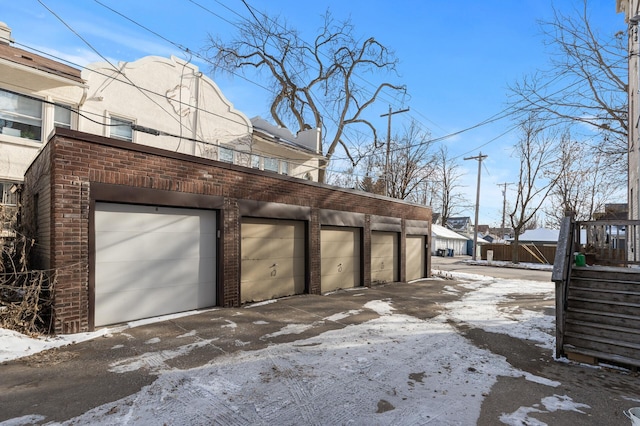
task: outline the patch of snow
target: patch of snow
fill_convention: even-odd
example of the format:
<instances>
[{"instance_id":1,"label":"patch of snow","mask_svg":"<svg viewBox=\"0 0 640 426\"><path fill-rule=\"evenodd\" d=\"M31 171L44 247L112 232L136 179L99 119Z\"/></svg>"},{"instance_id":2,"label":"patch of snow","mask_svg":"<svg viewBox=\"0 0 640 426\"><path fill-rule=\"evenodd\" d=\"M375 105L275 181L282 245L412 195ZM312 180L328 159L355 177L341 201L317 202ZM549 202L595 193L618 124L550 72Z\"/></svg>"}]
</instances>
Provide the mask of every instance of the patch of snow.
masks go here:
<instances>
[{"instance_id":1,"label":"patch of snow","mask_svg":"<svg viewBox=\"0 0 640 426\"><path fill-rule=\"evenodd\" d=\"M444 310L438 317L424 320L395 312L388 299L366 302L362 307L378 313L379 317L361 324L353 324L306 339L216 357L201 367L183 370L170 368L167 362L217 340L204 340L169 350L150 352L113 363L109 371L122 373L143 368L159 375L154 382L126 398L97 407L65 423L79 425L154 424L290 424L294 422L312 424L476 424L482 403L499 376L523 378L549 387L548 395L532 407L520 407L516 412L502 414L501 422L513 425L545 425L533 417L536 413L569 410L581 413L589 406L555 394L561 383L515 369L503 357L476 346L459 334L451 322L460 322L485 330L533 340L546 347L553 342L553 317L524 309L508 309L502 305L511 296L536 294L543 298L553 297L554 283L494 279L483 276L455 273L467 292L460 300L441 305ZM54 343L61 345L101 335L88 333L60 339L32 339L0 328L0 356L12 359L47 348ZM261 338L302 333L316 324L288 324L280 330ZM43 421L43 417L35 414L10 420L6 425L14 426ZM353 310L332 315L323 321L337 321L362 310ZM126 336L122 329L107 329L101 333L119 332ZM194 336L194 330L180 337ZM236 346L250 343L236 340ZM256 321L252 324L269 324L265 321Z\"/></svg>"},{"instance_id":2,"label":"patch of snow","mask_svg":"<svg viewBox=\"0 0 640 426\"><path fill-rule=\"evenodd\" d=\"M337 322L341 320L350 316L359 314L362 310L350 310L346 312L340 312L327 317L323 318L323 320Z\"/></svg>"},{"instance_id":3,"label":"patch of snow","mask_svg":"<svg viewBox=\"0 0 640 426\"><path fill-rule=\"evenodd\" d=\"M555 412L560 410L569 411L573 411L584 414L586 413L579 408L592 408L585 404L574 402L569 396L563 395L555 395L543 398L541 402L545 410L540 409L538 403L533 407L520 407L515 412L508 414L502 414L500 418L501 422L511 426L531 425L540 426L547 426L547 424L529 416L530 413L536 413Z\"/></svg>"},{"instance_id":4,"label":"patch of snow","mask_svg":"<svg viewBox=\"0 0 640 426\"><path fill-rule=\"evenodd\" d=\"M237 323L234 322L229 320L224 320L228 323L226 324L221 326L221 328L230 328L234 329L237 328Z\"/></svg>"},{"instance_id":5,"label":"patch of snow","mask_svg":"<svg viewBox=\"0 0 640 426\"><path fill-rule=\"evenodd\" d=\"M250 308L255 307L262 306L274 303L277 303L278 299L270 299L272 300L268 300L254 303L244 306L244 308Z\"/></svg>"},{"instance_id":6,"label":"patch of snow","mask_svg":"<svg viewBox=\"0 0 640 426\"><path fill-rule=\"evenodd\" d=\"M482 265L498 267L509 267L513 268L534 270L553 271L553 264L526 263L524 262L516 264L506 261L492 261L490 262L486 260L465 260L464 263L474 265Z\"/></svg>"},{"instance_id":7,"label":"patch of snow","mask_svg":"<svg viewBox=\"0 0 640 426\"><path fill-rule=\"evenodd\" d=\"M143 342L148 345L153 344L159 343L161 340L160 338L156 337L155 337Z\"/></svg>"},{"instance_id":8,"label":"patch of snow","mask_svg":"<svg viewBox=\"0 0 640 426\"><path fill-rule=\"evenodd\" d=\"M314 326L311 324L288 324L280 330L276 332L265 335L261 337L261 341L263 339L275 337L283 335L294 334L300 334Z\"/></svg>"},{"instance_id":9,"label":"patch of snow","mask_svg":"<svg viewBox=\"0 0 640 426\"><path fill-rule=\"evenodd\" d=\"M179 338L192 337L197 335L197 331L195 330L191 330L191 331L178 336L176 337Z\"/></svg>"},{"instance_id":10,"label":"patch of snow","mask_svg":"<svg viewBox=\"0 0 640 426\"><path fill-rule=\"evenodd\" d=\"M555 346L555 319L551 316L546 316L539 312L535 312L523 309L517 312L499 307L499 303L507 301L509 295L526 294L544 295L555 291L555 284L551 282L540 282L517 280L509 280L491 279L465 284L469 288L475 290L464 295L460 300L449 303L445 305L448 311L448 317L460 322L472 325L487 331L506 334L513 337L536 341L540 347L551 349Z\"/></svg>"},{"instance_id":11,"label":"patch of snow","mask_svg":"<svg viewBox=\"0 0 640 426\"><path fill-rule=\"evenodd\" d=\"M380 315L391 315L395 309L391 305L388 301L375 300L377 301L371 301L365 304L364 307L373 311Z\"/></svg>"},{"instance_id":12,"label":"patch of snow","mask_svg":"<svg viewBox=\"0 0 640 426\"><path fill-rule=\"evenodd\" d=\"M7 420L1 423L2 426L25 426L35 424L43 421L47 418L45 416L37 415L27 415L9 420Z\"/></svg>"},{"instance_id":13,"label":"patch of snow","mask_svg":"<svg viewBox=\"0 0 640 426\"><path fill-rule=\"evenodd\" d=\"M138 370L144 368L152 372L158 372L169 369L165 362L172 359L185 355L197 348L208 345L218 338L213 339L202 340L173 349L154 352L149 352L121 360L110 365L109 371L116 373L124 373Z\"/></svg>"}]
</instances>

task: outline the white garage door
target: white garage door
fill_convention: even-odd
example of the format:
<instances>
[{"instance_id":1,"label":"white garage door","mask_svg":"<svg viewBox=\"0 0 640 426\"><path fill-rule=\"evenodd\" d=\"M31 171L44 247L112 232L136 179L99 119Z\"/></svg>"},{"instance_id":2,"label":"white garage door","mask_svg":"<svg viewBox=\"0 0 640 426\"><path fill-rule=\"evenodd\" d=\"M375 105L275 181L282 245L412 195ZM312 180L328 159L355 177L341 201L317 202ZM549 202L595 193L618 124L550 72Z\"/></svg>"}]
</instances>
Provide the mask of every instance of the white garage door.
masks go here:
<instances>
[{"instance_id":1,"label":"white garage door","mask_svg":"<svg viewBox=\"0 0 640 426\"><path fill-rule=\"evenodd\" d=\"M341 288L352 288L361 285L360 272L360 229L356 228L332 227L327 227L323 226L321 229L321 292L332 291Z\"/></svg>"},{"instance_id":2,"label":"white garage door","mask_svg":"<svg viewBox=\"0 0 640 426\"><path fill-rule=\"evenodd\" d=\"M406 276L407 281L423 278L425 277L426 263L426 243L425 236L406 236Z\"/></svg>"},{"instance_id":3,"label":"white garage door","mask_svg":"<svg viewBox=\"0 0 640 426\"><path fill-rule=\"evenodd\" d=\"M99 326L216 305L216 213L212 211L110 203L95 203L95 310L94 325Z\"/></svg>"},{"instance_id":4,"label":"white garage door","mask_svg":"<svg viewBox=\"0 0 640 426\"><path fill-rule=\"evenodd\" d=\"M241 225L241 298L242 302L258 301L305 293L305 224L300 221L250 218L243 218Z\"/></svg>"},{"instance_id":5,"label":"white garage door","mask_svg":"<svg viewBox=\"0 0 640 426\"><path fill-rule=\"evenodd\" d=\"M372 283L392 282L398 280L398 233L392 232L373 231L371 234L371 279Z\"/></svg>"}]
</instances>

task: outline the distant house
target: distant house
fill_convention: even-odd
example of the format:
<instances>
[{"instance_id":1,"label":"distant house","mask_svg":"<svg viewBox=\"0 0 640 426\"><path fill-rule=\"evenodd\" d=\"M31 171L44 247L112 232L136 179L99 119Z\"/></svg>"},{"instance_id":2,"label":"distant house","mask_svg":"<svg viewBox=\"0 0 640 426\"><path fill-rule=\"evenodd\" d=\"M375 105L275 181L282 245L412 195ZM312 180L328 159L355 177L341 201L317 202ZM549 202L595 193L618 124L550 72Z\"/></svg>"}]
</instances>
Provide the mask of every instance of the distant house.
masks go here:
<instances>
[{"instance_id":1,"label":"distant house","mask_svg":"<svg viewBox=\"0 0 640 426\"><path fill-rule=\"evenodd\" d=\"M317 181L321 155L321 134L320 129L310 129L301 131L294 135L288 129L276 126L258 116L251 119L253 127L253 134L251 150L251 166L258 169L270 171L303 179Z\"/></svg>"},{"instance_id":2,"label":"distant house","mask_svg":"<svg viewBox=\"0 0 640 426\"><path fill-rule=\"evenodd\" d=\"M440 225L432 224L431 228L432 230L432 247L431 255L438 255L439 250L443 250L445 255L451 253L448 251L452 250L452 255L467 255L468 245L469 238L459 234Z\"/></svg>"},{"instance_id":3,"label":"distant house","mask_svg":"<svg viewBox=\"0 0 640 426\"><path fill-rule=\"evenodd\" d=\"M519 237L519 243L536 244L542 245L547 244L557 244L559 235L559 230L555 230L542 228L537 228L539 229L527 230ZM506 241L513 241L513 238L507 238Z\"/></svg>"},{"instance_id":4,"label":"distant house","mask_svg":"<svg viewBox=\"0 0 640 426\"><path fill-rule=\"evenodd\" d=\"M473 226L470 217L453 217L447 219L446 223L446 227L456 232L462 233L468 235L473 232Z\"/></svg>"}]
</instances>

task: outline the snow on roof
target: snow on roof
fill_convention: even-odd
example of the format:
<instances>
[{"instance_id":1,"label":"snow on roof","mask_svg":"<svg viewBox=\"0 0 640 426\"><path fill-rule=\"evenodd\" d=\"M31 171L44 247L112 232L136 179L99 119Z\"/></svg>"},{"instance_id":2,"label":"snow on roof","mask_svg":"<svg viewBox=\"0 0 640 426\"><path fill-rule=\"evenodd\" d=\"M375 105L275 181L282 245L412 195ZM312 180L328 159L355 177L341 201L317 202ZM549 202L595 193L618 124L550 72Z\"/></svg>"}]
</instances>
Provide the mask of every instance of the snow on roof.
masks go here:
<instances>
[{"instance_id":1,"label":"snow on roof","mask_svg":"<svg viewBox=\"0 0 640 426\"><path fill-rule=\"evenodd\" d=\"M317 143L317 139L319 136L319 131L316 129L310 129L299 132L295 136L290 130L286 128L279 127L270 123L261 117L257 116L250 119L254 128L282 143L314 152L316 152L318 147Z\"/></svg>"},{"instance_id":2,"label":"snow on roof","mask_svg":"<svg viewBox=\"0 0 640 426\"><path fill-rule=\"evenodd\" d=\"M555 230L542 228L537 228L539 229L527 230L519 237L519 241L525 242L526 241L535 241L550 242L557 243L559 236L559 230ZM512 238L508 238L508 240L513 240Z\"/></svg>"},{"instance_id":3,"label":"snow on roof","mask_svg":"<svg viewBox=\"0 0 640 426\"><path fill-rule=\"evenodd\" d=\"M432 228L432 236L445 239L449 239L468 240L469 238L463 236L457 233L439 225L432 224L431 228Z\"/></svg>"}]
</instances>

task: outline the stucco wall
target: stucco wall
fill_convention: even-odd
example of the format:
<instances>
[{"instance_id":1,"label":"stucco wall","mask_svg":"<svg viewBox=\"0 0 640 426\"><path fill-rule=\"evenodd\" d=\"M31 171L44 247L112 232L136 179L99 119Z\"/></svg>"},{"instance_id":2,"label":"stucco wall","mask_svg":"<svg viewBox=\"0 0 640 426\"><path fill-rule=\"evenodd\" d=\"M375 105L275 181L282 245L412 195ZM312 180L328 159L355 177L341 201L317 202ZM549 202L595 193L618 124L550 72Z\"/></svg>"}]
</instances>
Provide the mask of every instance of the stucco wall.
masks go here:
<instances>
[{"instance_id":1,"label":"stucco wall","mask_svg":"<svg viewBox=\"0 0 640 426\"><path fill-rule=\"evenodd\" d=\"M207 146L189 141L188 138L215 144L233 143L239 149L247 149L252 127L249 118L233 108L231 102L227 100L213 81L201 73L196 66L174 57L170 58L148 56L133 62L119 63L117 72L109 63L91 63L81 72L89 87L89 93L82 109L90 119L81 117L78 130L104 136L110 136L109 119L111 115L133 121L138 124L185 138L157 136L142 132L135 132L133 142L199 156Z\"/></svg>"}]
</instances>

